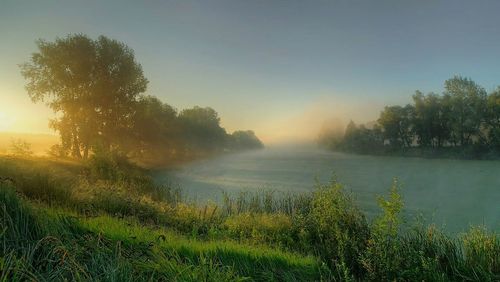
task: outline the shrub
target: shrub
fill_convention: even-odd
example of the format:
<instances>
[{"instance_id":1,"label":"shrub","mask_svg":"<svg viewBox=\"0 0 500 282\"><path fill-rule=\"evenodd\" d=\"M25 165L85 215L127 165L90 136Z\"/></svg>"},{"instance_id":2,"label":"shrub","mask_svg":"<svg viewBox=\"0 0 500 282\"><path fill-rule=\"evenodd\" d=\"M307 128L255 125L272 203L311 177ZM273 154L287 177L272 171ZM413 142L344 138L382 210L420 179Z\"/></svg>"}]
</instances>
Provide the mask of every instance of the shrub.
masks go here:
<instances>
[{"instance_id":1,"label":"shrub","mask_svg":"<svg viewBox=\"0 0 500 282\"><path fill-rule=\"evenodd\" d=\"M115 153L111 152L103 151L97 151L94 155L90 156L87 162L88 172L88 176L92 179L99 179L115 181L123 180L126 175L123 170L124 166L119 166L123 161L119 155Z\"/></svg>"},{"instance_id":2,"label":"shrub","mask_svg":"<svg viewBox=\"0 0 500 282\"><path fill-rule=\"evenodd\" d=\"M17 156L21 156L25 157L33 155L33 151L31 149L31 144L26 141L22 139L12 139L11 142L10 150L13 155Z\"/></svg>"},{"instance_id":3,"label":"shrub","mask_svg":"<svg viewBox=\"0 0 500 282\"><path fill-rule=\"evenodd\" d=\"M62 145L58 144L53 144L47 152L48 155L55 158L65 158L67 157L69 153L68 149L64 148Z\"/></svg>"},{"instance_id":4,"label":"shrub","mask_svg":"<svg viewBox=\"0 0 500 282\"><path fill-rule=\"evenodd\" d=\"M361 266L358 258L360 253L364 251L370 234L368 225L364 216L357 207L352 197L348 194L344 192L342 185L333 180L327 184L318 184L317 191L314 192L307 226L305 229L309 234L310 244L319 255L334 269L339 267L344 264L355 273L360 272Z\"/></svg>"},{"instance_id":5,"label":"shrub","mask_svg":"<svg viewBox=\"0 0 500 282\"><path fill-rule=\"evenodd\" d=\"M368 273L368 277L373 280L391 280L398 277L404 258L400 257L401 246L398 238L401 220L401 212L403 205L403 201L399 192L400 186L395 178L390 190L388 200L381 197L377 198L383 213L376 219L372 225L372 234L367 246L367 250L363 255L362 262Z\"/></svg>"}]
</instances>

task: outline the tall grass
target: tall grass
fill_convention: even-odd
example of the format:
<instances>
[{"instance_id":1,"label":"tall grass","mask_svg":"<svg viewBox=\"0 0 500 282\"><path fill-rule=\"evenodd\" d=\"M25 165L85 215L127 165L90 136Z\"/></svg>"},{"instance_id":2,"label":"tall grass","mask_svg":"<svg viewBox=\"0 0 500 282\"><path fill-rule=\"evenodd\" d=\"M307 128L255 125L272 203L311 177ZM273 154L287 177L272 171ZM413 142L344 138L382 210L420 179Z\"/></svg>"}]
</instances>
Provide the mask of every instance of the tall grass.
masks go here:
<instances>
[{"instance_id":1,"label":"tall grass","mask_svg":"<svg viewBox=\"0 0 500 282\"><path fill-rule=\"evenodd\" d=\"M287 281L333 280L337 281L356 280L383 281L402 280L417 281L496 281L500 279L500 239L498 234L479 227L459 236L449 236L432 226L403 226L401 215L404 205L397 181L392 185L387 198L379 197L380 215L370 223L357 206L352 196L338 182L318 183L313 193L280 195L275 192L243 193L235 197L224 195L224 203L199 206L185 200L179 188L157 186L142 170L116 174L121 176L116 179L102 177L85 167L66 169L61 165L41 167L23 160L0 160L1 241L2 245L0 278L7 280L89 280L119 281L126 280L232 281L241 279ZM27 170L12 169L21 166Z\"/></svg>"},{"instance_id":2,"label":"tall grass","mask_svg":"<svg viewBox=\"0 0 500 282\"><path fill-rule=\"evenodd\" d=\"M2 246L0 276L4 281L33 280L41 281L50 280L148 281L152 280L207 281L235 281L250 277L257 280L286 280L290 278L302 280L319 280L321 267L317 260L312 257L305 257L264 247L252 248L229 241L206 243L186 239L165 229L152 229L143 227L133 220L122 220L107 216L83 219L78 219L58 211L31 208L17 198L11 188L2 186L0 190L0 201L2 205L1 219L3 231L1 235Z\"/></svg>"}]
</instances>

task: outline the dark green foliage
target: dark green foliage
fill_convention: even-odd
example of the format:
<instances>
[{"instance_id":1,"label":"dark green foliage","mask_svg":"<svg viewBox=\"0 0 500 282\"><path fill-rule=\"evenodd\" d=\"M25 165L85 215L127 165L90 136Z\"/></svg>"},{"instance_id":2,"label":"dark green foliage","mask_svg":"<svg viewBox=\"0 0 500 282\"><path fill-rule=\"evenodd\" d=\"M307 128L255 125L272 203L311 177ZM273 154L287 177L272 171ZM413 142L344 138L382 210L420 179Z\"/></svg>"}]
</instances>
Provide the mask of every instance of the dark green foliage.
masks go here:
<instances>
[{"instance_id":1,"label":"dark green foliage","mask_svg":"<svg viewBox=\"0 0 500 282\"><path fill-rule=\"evenodd\" d=\"M385 140L388 140L391 146L398 148L405 147L410 147L413 139L413 133L411 129L411 123L412 117L414 110L412 105L408 105L404 107L398 106L386 106L383 111L382 111L378 120L378 124L380 124Z\"/></svg>"},{"instance_id":2,"label":"dark green foliage","mask_svg":"<svg viewBox=\"0 0 500 282\"><path fill-rule=\"evenodd\" d=\"M182 126L184 139L188 150L197 150L201 149L204 151L211 151L224 148L226 145L226 130L220 126L220 119L216 111L209 107L203 108L196 106L192 108L183 110L179 115L179 119Z\"/></svg>"},{"instance_id":3,"label":"dark green foliage","mask_svg":"<svg viewBox=\"0 0 500 282\"><path fill-rule=\"evenodd\" d=\"M314 193L310 212L307 216L309 221L306 230L309 234L310 244L313 248L319 254L321 258L334 268L349 266L350 272L359 273L361 270L358 259L359 254L363 252L366 246L370 233L365 217L357 207L350 195L346 194L340 184L333 181L326 185L319 184L317 189Z\"/></svg>"},{"instance_id":4,"label":"dark green foliage","mask_svg":"<svg viewBox=\"0 0 500 282\"><path fill-rule=\"evenodd\" d=\"M357 126L352 120L346 128L343 138L334 137L329 141L325 141L330 143L327 144L328 148L335 149L340 149L349 152L356 152L363 153L378 152L384 149L384 137L381 130L379 126L375 126L375 127L371 129L367 128L363 125Z\"/></svg>"},{"instance_id":5,"label":"dark green foliage","mask_svg":"<svg viewBox=\"0 0 500 282\"><path fill-rule=\"evenodd\" d=\"M438 157L451 157L473 159L483 158L487 159L500 157L500 95L498 89L488 95L483 88L470 79L458 76L445 80L445 92L441 95L430 93L426 95L417 90L413 97L413 103L405 106L388 106L381 112L376 124L369 128L362 125L357 127L353 122L349 123L343 135L324 132L320 135L319 143L331 149L358 153L379 154L391 154L411 156Z\"/></svg>"},{"instance_id":6,"label":"dark green foliage","mask_svg":"<svg viewBox=\"0 0 500 282\"><path fill-rule=\"evenodd\" d=\"M257 137L253 131L249 130L245 131L236 131L229 135L229 148L233 149L233 150L256 149L263 148L263 144Z\"/></svg>"}]
</instances>

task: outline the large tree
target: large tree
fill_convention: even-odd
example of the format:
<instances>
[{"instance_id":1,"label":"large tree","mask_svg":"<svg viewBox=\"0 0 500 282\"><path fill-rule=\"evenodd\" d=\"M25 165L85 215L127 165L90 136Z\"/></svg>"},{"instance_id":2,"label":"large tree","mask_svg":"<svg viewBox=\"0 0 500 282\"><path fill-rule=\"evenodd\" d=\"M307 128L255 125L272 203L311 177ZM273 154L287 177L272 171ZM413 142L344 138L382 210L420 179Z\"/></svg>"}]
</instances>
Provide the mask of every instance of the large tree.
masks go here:
<instances>
[{"instance_id":1,"label":"large tree","mask_svg":"<svg viewBox=\"0 0 500 282\"><path fill-rule=\"evenodd\" d=\"M178 150L182 147L179 136L181 135L180 126L177 117L177 111L171 106L161 101L157 98L153 96L141 96L138 101L136 106L136 110L133 117L133 135L129 138L130 142L130 149L139 157L149 159L167 159Z\"/></svg>"},{"instance_id":2,"label":"large tree","mask_svg":"<svg viewBox=\"0 0 500 282\"><path fill-rule=\"evenodd\" d=\"M381 127L385 138L389 141L392 146L397 147L410 147L413 139L412 124L414 109L413 105L406 105L405 107L397 106L386 106L379 116L378 122Z\"/></svg>"},{"instance_id":3,"label":"large tree","mask_svg":"<svg viewBox=\"0 0 500 282\"><path fill-rule=\"evenodd\" d=\"M242 131L244 130L237 130L239 131L235 131L230 135L228 136L230 141L230 148L233 149L237 150L254 149L262 148L263 144L258 138L255 134L254 131L250 130Z\"/></svg>"},{"instance_id":4,"label":"large tree","mask_svg":"<svg viewBox=\"0 0 500 282\"><path fill-rule=\"evenodd\" d=\"M490 145L496 147L498 150L500 147L500 86L495 91L488 96L487 103L487 118L486 118L488 126L487 128L488 136L488 141Z\"/></svg>"},{"instance_id":5,"label":"large tree","mask_svg":"<svg viewBox=\"0 0 500 282\"><path fill-rule=\"evenodd\" d=\"M114 147L119 147L131 128L134 109L138 95L146 90L148 82L144 76L141 65L136 62L133 51L123 43L101 36L96 41L84 35L78 34L56 39L53 43L42 40L37 41L38 51L32 54L30 61L21 65L21 71L27 82L26 88L31 99L35 102L44 101L56 114L56 118L49 123L55 130L60 132L63 146L71 150L73 157L87 157L90 150L95 146L100 146L108 150Z\"/></svg>"},{"instance_id":6,"label":"large tree","mask_svg":"<svg viewBox=\"0 0 500 282\"><path fill-rule=\"evenodd\" d=\"M483 88L470 79L459 76L456 76L445 81L445 96L449 97L451 112L451 130L454 144L467 145L473 142L472 137L476 136L481 140L483 137L480 130L484 120L487 101L487 93Z\"/></svg>"},{"instance_id":7,"label":"large tree","mask_svg":"<svg viewBox=\"0 0 500 282\"><path fill-rule=\"evenodd\" d=\"M413 117L413 130L420 146L433 146L440 147L448 140L450 131L449 128L450 117L448 104L446 100L438 95L433 93L425 95L421 91L416 91L415 95L413 95L414 107L415 109Z\"/></svg>"},{"instance_id":8,"label":"large tree","mask_svg":"<svg viewBox=\"0 0 500 282\"><path fill-rule=\"evenodd\" d=\"M199 150L204 151L210 151L226 147L227 134L224 128L220 127L220 119L217 112L213 109L209 107L204 108L196 106L192 108L183 110L179 113L179 118L183 131L183 135L186 143L191 151Z\"/></svg>"}]
</instances>

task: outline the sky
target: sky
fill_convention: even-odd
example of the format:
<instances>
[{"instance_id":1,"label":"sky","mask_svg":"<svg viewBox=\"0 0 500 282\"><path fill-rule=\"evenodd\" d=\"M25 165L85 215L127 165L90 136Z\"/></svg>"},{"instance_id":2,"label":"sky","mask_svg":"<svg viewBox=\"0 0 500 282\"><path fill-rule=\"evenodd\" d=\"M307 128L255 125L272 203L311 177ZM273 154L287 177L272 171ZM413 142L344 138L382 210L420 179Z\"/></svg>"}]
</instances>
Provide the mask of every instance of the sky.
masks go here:
<instances>
[{"instance_id":1,"label":"sky","mask_svg":"<svg viewBox=\"0 0 500 282\"><path fill-rule=\"evenodd\" d=\"M147 93L156 96L180 110L197 105L212 107L219 112L224 127L230 132L237 129L252 129L266 142L313 138L326 119L346 123L351 119L359 123L375 120L384 105L409 103L414 90L441 92L445 80L457 74L470 77L489 91L500 85L500 1L441 1L437 0L395 1L293 1L251 0L206 1L20 1L0 0L0 131L49 133L48 119L54 115L44 104L32 104L24 88L25 82L20 73L18 65L29 60L31 53L36 51L35 39L49 40L75 33L84 33L94 38L103 35L123 42L135 51L136 60L142 65L145 75L150 81Z\"/></svg>"}]
</instances>

